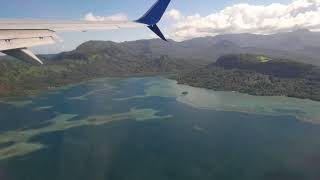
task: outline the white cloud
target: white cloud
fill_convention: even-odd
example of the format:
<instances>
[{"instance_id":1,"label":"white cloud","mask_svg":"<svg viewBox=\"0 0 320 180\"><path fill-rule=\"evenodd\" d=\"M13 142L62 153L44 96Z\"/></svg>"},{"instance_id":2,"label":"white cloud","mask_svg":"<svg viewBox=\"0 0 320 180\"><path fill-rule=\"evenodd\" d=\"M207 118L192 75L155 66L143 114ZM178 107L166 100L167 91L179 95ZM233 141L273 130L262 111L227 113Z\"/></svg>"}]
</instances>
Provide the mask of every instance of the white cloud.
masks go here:
<instances>
[{"instance_id":1,"label":"white cloud","mask_svg":"<svg viewBox=\"0 0 320 180\"><path fill-rule=\"evenodd\" d=\"M179 11L175 9L173 9L169 10L168 12L166 12L165 16L166 18L171 20L178 21L182 19L183 17L183 16Z\"/></svg>"},{"instance_id":2,"label":"white cloud","mask_svg":"<svg viewBox=\"0 0 320 180\"><path fill-rule=\"evenodd\" d=\"M306 28L315 31L320 31L320 0L295 0L288 5L276 3L264 6L260 5L238 4L224 8L223 10L211 14L207 16L202 16L198 14L187 16L182 15L179 11L174 9L167 12L165 16L175 23L173 25L169 30L170 37L180 40L204 36L215 35L225 33L244 33L244 32L260 34L268 34L277 32L294 30L300 28Z\"/></svg>"},{"instance_id":3,"label":"white cloud","mask_svg":"<svg viewBox=\"0 0 320 180\"><path fill-rule=\"evenodd\" d=\"M91 12L90 12L85 15L84 20L89 21L128 21L128 17L126 15L122 14L118 14L110 16L102 17L104 16L96 16Z\"/></svg>"}]
</instances>

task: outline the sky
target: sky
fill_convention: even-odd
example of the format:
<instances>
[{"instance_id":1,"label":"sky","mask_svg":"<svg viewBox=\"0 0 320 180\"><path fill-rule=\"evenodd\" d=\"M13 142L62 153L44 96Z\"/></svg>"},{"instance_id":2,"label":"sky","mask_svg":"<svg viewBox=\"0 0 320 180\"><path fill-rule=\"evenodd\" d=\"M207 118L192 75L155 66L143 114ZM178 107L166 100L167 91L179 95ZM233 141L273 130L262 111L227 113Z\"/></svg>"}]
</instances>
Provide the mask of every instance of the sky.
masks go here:
<instances>
[{"instance_id":1,"label":"sky","mask_svg":"<svg viewBox=\"0 0 320 180\"><path fill-rule=\"evenodd\" d=\"M267 34L284 31L288 31L299 28L306 28L317 31L320 26L320 0L213 0L172 0L167 12L163 20L159 25L166 35L168 37L178 41L198 37L214 35L226 33L241 33L245 32L261 34ZM137 19L151 7L155 0L24 0L5 0L1 5L0 18L7 18L41 19L82 20L90 13L90 16L95 17L124 16L131 20ZM118 42L142 39L148 39L154 37L150 31L146 29L134 29L116 30L104 32L68 33L63 33L57 34L65 41L54 45L32 48L37 53L53 53L71 50L81 43L90 40L109 40Z\"/></svg>"}]
</instances>

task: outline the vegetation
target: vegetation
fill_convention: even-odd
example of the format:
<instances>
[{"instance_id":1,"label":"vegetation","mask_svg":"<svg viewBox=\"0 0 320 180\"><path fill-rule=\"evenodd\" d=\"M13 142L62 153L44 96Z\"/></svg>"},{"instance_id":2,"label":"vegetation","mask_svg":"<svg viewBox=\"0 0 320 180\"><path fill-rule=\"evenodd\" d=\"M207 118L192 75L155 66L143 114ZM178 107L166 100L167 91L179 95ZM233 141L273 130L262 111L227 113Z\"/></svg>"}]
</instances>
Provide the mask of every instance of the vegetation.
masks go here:
<instances>
[{"instance_id":1,"label":"vegetation","mask_svg":"<svg viewBox=\"0 0 320 180\"><path fill-rule=\"evenodd\" d=\"M167 73L181 74L176 79L181 83L199 87L203 87L218 90L226 90L235 91L257 95L266 95L289 96L316 100L320 100L320 71L314 65L301 63L297 61L291 61L279 58L262 55L239 54L233 55L223 55L214 63L215 59L211 59L212 56L202 53L206 60L195 59L196 54L188 56L189 51L182 50L183 46L174 42L166 43L155 40L141 41L118 43L106 41L90 41L82 44L76 50L55 55L48 55L41 57L47 63L43 66L26 64L22 62L7 57L0 59L0 97L34 94L42 90L47 90L95 78L117 76L130 76L151 75ZM215 50L220 48L222 54L226 53L225 48L233 45L224 41L224 42L214 46ZM188 41L190 47L192 43ZM178 54L184 55L179 57Z\"/></svg>"},{"instance_id":2,"label":"vegetation","mask_svg":"<svg viewBox=\"0 0 320 180\"><path fill-rule=\"evenodd\" d=\"M79 82L95 78L115 76L152 75L162 73L176 73L182 71L189 71L200 66L200 64L188 62L181 59L170 58L162 55L154 56L144 55L144 53L139 53L118 43L108 42L96 42L90 41L83 44L73 51L49 56L43 56L42 59L45 59L46 64L41 66L28 64L12 59L8 59L0 60L0 97L8 96L27 95L36 93L42 90L46 90L56 88L61 86Z\"/></svg>"},{"instance_id":3,"label":"vegetation","mask_svg":"<svg viewBox=\"0 0 320 180\"><path fill-rule=\"evenodd\" d=\"M177 81L182 84L186 84L197 87L202 87L217 90L238 91L236 92L247 93L252 95L273 96L285 96L301 98L306 98L320 101L320 71L317 67L307 64L299 63L281 59L272 59L267 57L245 54L238 54L234 55L226 55L219 58L216 63L211 64L205 67L188 73L184 73L176 77Z\"/></svg>"}]
</instances>

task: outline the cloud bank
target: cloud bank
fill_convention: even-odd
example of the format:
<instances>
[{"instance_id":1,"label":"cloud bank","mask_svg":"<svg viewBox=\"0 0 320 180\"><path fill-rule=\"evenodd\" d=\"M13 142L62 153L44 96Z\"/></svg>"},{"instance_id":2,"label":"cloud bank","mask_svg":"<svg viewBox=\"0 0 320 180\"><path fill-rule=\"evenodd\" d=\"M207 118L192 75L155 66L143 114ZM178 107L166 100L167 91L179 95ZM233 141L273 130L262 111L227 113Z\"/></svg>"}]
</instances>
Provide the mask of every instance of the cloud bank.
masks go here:
<instances>
[{"instance_id":1,"label":"cloud bank","mask_svg":"<svg viewBox=\"0 0 320 180\"><path fill-rule=\"evenodd\" d=\"M295 0L291 3L286 5L276 3L264 6L260 5L240 4L233 5L215 13L213 13L207 16L202 16L198 14L187 16L183 15L180 11L173 9L167 12L166 15L167 19L173 22L173 26L169 30L170 37L178 40L182 40L197 37L209 36L226 33L245 33L268 34L285 31L289 31L299 29L306 28L313 31L320 31L320 0Z\"/></svg>"},{"instance_id":2,"label":"cloud bank","mask_svg":"<svg viewBox=\"0 0 320 180\"><path fill-rule=\"evenodd\" d=\"M128 17L126 15L122 14L118 14L110 16L102 17L104 16L96 16L91 12L90 12L85 15L84 20L89 21L128 21Z\"/></svg>"}]
</instances>

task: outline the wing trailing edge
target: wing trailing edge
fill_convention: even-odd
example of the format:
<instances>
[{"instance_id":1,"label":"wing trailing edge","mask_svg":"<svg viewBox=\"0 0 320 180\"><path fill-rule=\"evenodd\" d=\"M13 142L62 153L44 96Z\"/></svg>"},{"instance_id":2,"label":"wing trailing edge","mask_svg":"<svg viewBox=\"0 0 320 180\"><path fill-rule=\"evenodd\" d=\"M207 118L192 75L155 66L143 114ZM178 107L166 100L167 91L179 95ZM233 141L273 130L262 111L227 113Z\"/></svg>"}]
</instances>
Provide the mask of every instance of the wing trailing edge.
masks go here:
<instances>
[{"instance_id":1,"label":"wing trailing edge","mask_svg":"<svg viewBox=\"0 0 320 180\"><path fill-rule=\"evenodd\" d=\"M21 29L17 30L1 30L0 28L0 52L16 58L30 63L34 62L42 64L44 63L26 47L30 47L44 45L53 44L62 40L52 31L50 30L25 30Z\"/></svg>"}]
</instances>

